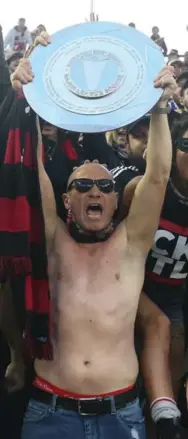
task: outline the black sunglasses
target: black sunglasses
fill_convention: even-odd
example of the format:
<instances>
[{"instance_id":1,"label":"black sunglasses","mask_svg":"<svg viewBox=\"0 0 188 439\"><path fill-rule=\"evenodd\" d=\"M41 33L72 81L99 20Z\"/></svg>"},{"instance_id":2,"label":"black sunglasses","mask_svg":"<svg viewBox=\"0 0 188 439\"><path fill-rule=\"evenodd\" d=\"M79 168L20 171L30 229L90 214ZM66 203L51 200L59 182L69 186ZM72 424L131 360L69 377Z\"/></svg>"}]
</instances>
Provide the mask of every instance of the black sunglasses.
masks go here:
<instances>
[{"instance_id":1,"label":"black sunglasses","mask_svg":"<svg viewBox=\"0 0 188 439\"><path fill-rule=\"evenodd\" d=\"M92 189L93 186L96 185L100 191L107 194L113 192L115 189L115 183L113 180L107 179L95 179L81 178L77 178L79 179L75 179L68 185L67 190L68 191L69 191L73 188L75 188L78 192L83 193L87 192Z\"/></svg>"},{"instance_id":2,"label":"black sunglasses","mask_svg":"<svg viewBox=\"0 0 188 439\"><path fill-rule=\"evenodd\" d=\"M184 152L188 153L188 138L181 138L178 143L178 149Z\"/></svg>"}]
</instances>

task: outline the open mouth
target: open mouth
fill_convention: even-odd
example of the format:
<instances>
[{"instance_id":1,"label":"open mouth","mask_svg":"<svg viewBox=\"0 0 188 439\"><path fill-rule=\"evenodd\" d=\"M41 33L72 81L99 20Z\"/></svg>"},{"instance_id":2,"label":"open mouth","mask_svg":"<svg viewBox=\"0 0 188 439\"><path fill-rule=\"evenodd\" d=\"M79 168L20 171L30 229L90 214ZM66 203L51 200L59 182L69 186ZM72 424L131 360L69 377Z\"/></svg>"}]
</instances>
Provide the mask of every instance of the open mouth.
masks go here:
<instances>
[{"instance_id":1,"label":"open mouth","mask_svg":"<svg viewBox=\"0 0 188 439\"><path fill-rule=\"evenodd\" d=\"M88 217L90 217L92 219L97 219L101 217L103 210L103 208L101 204L99 203L92 203L88 205L86 210Z\"/></svg>"}]
</instances>

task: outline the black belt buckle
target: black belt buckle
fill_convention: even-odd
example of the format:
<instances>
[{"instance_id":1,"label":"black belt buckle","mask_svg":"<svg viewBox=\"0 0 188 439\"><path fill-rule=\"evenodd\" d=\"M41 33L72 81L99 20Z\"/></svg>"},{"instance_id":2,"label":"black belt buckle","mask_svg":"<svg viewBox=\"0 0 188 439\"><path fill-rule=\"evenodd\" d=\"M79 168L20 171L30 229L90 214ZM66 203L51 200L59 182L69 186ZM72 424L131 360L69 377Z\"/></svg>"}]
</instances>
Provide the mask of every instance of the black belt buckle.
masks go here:
<instances>
[{"instance_id":1,"label":"black belt buckle","mask_svg":"<svg viewBox=\"0 0 188 439\"><path fill-rule=\"evenodd\" d=\"M82 399L78 400L78 413L82 416L95 416L107 414L112 414L112 406L111 401L110 399L106 400L105 400L101 398L97 398L93 399L88 399L86 400Z\"/></svg>"}]
</instances>

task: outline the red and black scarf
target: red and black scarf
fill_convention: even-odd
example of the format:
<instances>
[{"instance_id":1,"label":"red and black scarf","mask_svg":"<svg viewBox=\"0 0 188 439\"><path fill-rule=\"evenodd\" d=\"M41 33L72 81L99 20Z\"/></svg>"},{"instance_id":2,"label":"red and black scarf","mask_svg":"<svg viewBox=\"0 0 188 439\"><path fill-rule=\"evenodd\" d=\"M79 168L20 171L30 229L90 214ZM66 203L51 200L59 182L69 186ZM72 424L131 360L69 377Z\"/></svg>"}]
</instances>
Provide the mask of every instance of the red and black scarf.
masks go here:
<instances>
[{"instance_id":1,"label":"red and black scarf","mask_svg":"<svg viewBox=\"0 0 188 439\"><path fill-rule=\"evenodd\" d=\"M15 96L15 92L11 88L8 95L0 108L0 280L11 279L18 275L25 278L25 306L27 315L25 335L27 348L32 357L48 359L52 358L50 312L50 299L48 283L47 264L44 230L44 223L42 211L36 155L36 115L32 112L23 98Z\"/></svg>"}]
</instances>

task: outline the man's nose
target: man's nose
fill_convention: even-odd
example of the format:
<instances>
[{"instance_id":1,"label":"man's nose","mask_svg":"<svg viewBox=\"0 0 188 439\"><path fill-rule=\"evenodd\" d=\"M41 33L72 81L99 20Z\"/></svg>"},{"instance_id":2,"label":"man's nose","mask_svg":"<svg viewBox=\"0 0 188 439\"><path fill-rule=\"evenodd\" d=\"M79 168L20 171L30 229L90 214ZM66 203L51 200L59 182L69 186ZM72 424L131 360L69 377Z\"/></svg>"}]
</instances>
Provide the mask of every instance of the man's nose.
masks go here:
<instances>
[{"instance_id":1,"label":"man's nose","mask_svg":"<svg viewBox=\"0 0 188 439\"><path fill-rule=\"evenodd\" d=\"M89 195L91 197L95 197L100 198L100 191L95 183L91 189L90 188Z\"/></svg>"}]
</instances>

